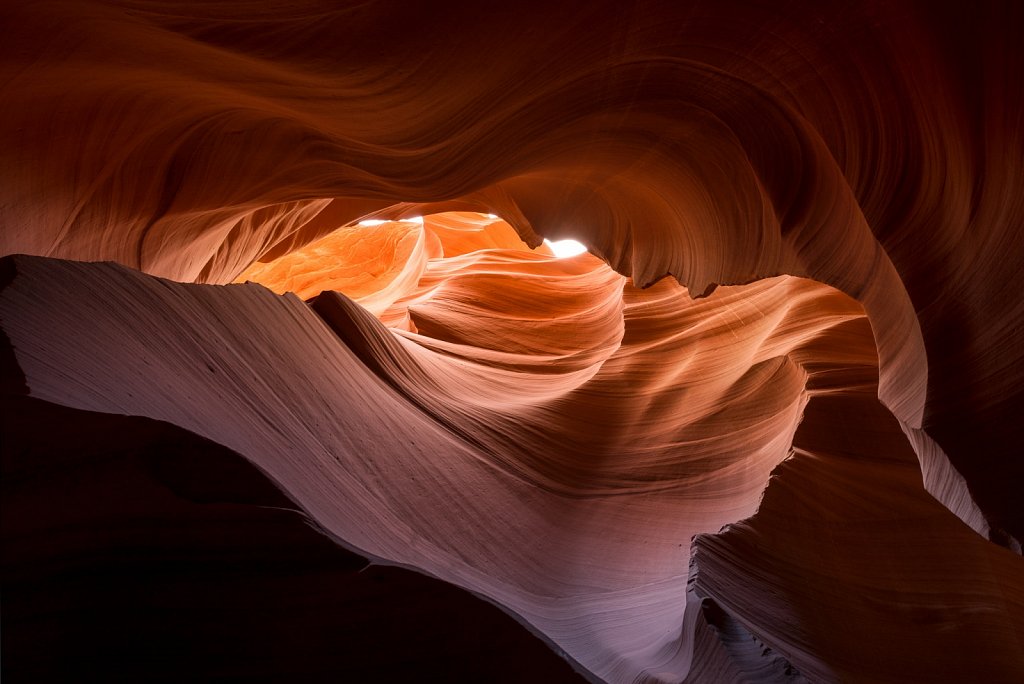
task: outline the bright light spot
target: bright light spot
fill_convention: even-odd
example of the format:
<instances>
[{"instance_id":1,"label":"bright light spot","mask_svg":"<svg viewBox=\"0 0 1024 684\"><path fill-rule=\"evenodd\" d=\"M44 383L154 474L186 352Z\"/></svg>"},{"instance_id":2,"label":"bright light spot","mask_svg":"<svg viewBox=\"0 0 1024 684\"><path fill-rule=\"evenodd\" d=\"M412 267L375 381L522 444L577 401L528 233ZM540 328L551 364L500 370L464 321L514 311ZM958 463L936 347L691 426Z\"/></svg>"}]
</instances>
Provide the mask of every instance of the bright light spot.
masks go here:
<instances>
[{"instance_id":1,"label":"bright light spot","mask_svg":"<svg viewBox=\"0 0 1024 684\"><path fill-rule=\"evenodd\" d=\"M357 226L375 226L390 222L393 220L373 219L367 219L358 222ZM424 221L422 216L416 216L400 219L393 219L396 221L402 221L413 222L423 224Z\"/></svg>"},{"instance_id":2,"label":"bright light spot","mask_svg":"<svg viewBox=\"0 0 1024 684\"><path fill-rule=\"evenodd\" d=\"M561 258L572 257L587 251L587 248L579 242L571 239L555 241L550 241L545 238L544 242L552 251L556 257Z\"/></svg>"},{"instance_id":3,"label":"bright light spot","mask_svg":"<svg viewBox=\"0 0 1024 684\"><path fill-rule=\"evenodd\" d=\"M489 213L485 215L490 219L498 219L499 217L495 214L494 214Z\"/></svg>"}]
</instances>

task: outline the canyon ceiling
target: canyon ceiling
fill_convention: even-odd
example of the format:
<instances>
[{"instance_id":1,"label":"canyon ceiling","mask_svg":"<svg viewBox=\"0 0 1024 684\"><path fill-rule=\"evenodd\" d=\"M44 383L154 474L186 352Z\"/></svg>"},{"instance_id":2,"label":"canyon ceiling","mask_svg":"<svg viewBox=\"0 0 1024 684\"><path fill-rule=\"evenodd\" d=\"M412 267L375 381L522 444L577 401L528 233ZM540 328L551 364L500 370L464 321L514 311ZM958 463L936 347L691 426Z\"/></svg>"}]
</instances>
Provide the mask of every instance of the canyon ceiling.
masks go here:
<instances>
[{"instance_id":1,"label":"canyon ceiling","mask_svg":"<svg viewBox=\"0 0 1024 684\"><path fill-rule=\"evenodd\" d=\"M0 4L0 337L3 353L2 512L3 674L10 682L82 680L790 682L1024 681L1024 69L1024 3L900 1L479 2L13 1ZM578 239L589 252L558 258L544 240Z\"/></svg>"}]
</instances>

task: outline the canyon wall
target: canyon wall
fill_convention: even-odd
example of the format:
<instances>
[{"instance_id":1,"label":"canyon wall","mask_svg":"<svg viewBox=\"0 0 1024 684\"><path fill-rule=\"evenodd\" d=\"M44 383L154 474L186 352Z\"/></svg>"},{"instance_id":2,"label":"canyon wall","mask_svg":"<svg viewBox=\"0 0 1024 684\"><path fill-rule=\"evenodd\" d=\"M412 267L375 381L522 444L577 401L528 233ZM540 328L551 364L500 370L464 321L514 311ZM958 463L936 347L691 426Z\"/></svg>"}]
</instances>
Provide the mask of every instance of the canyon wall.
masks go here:
<instances>
[{"instance_id":1,"label":"canyon wall","mask_svg":"<svg viewBox=\"0 0 1024 684\"><path fill-rule=\"evenodd\" d=\"M1024 303L1017 290L1024 259L1024 8L1019 3L597 2L575 7L529 2L497 8L469 4L138 2L7 3L0 10L0 256L0 320L4 343L4 593L37 597L96 552L167 559L215 546L216 536L183 534L204 519L235 529L281 529L274 542L238 551L257 565L273 558L295 576L264 584L268 596L287 596L316 563L333 564L318 586L334 611L361 601L348 627L312 617L307 624L352 635L377 604L396 618L442 590L447 598L405 614L425 624L446 605L450 635L414 649L399 635L371 669L358 659L369 637L343 637L345 659L296 646L263 666L280 675L346 671L404 680L402 652L455 679L505 672L509 680L698 681L1018 681L1024 666L1024 462L1021 458ZM62 593L52 623L27 599L5 606L5 674L30 679L60 676L29 643L60 647L90 624L79 593ZM558 259L542 240L579 239L590 253ZM362 566L387 567L393 593L367 588ZM235 607L223 610L221 635L249 634ZM476 620L510 647L481 654ZM217 669L195 643L184 651L207 676ZM192 597L210 589L211 577L179 592ZM224 671L246 672L241 649ZM301 536L303 519L325 536ZM299 631L306 618L281 610Z\"/></svg>"}]
</instances>

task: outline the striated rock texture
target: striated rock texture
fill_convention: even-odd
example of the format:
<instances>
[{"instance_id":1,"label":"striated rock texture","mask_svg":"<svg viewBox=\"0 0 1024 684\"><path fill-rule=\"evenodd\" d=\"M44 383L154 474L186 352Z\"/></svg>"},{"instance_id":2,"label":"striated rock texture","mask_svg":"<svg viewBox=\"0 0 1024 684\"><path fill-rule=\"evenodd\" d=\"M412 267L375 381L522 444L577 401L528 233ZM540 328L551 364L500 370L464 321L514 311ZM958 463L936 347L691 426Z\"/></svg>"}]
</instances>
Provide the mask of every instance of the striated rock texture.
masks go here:
<instances>
[{"instance_id":1,"label":"striated rock texture","mask_svg":"<svg viewBox=\"0 0 1024 684\"><path fill-rule=\"evenodd\" d=\"M1024 302L1018 286L1024 267L1024 6L1019 3L632 2L477 4L142 1L3 3L0 13L0 305L3 351L2 557L4 675L12 681L143 679L558 681L1021 681L1024 676L1024 426ZM559 260L541 239L580 239L591 253Z\"/></svg>"}]
</instances>

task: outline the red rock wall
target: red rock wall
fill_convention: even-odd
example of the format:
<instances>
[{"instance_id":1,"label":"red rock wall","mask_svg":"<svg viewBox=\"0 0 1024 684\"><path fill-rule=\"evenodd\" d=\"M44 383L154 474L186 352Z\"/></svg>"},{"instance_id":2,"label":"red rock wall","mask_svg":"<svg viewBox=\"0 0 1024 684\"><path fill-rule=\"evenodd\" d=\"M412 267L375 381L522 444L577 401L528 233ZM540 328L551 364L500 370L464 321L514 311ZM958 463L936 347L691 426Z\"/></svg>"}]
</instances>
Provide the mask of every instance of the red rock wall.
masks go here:
<instances>
[{"instance_id":1,"label":"red rock wall","mask_svg":"<svg viewBox=\"0 0 1024 684\"><path fill-rule=\"evenodd\" d=\"M30 254L6 260L0 319L12 353L8 391L68 408L157 419L234 451L259 468L329 534L369 557L411 567L482 595L510 611L587 673L608 681L773 679L901 681L947 676L1012 682L1024 668L1024 595L1021 430L1024 306L1016 288L1024 257L1024 15L1019 3L791 3L780 7L741 2L474 5L67 2L4 6L0 47L0 254ZM580 239L592 254L558 260L540 246L541 237Z\"/></svg>"}]
</instances>

